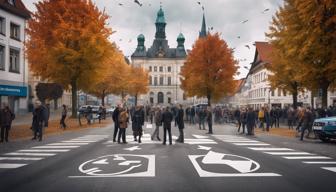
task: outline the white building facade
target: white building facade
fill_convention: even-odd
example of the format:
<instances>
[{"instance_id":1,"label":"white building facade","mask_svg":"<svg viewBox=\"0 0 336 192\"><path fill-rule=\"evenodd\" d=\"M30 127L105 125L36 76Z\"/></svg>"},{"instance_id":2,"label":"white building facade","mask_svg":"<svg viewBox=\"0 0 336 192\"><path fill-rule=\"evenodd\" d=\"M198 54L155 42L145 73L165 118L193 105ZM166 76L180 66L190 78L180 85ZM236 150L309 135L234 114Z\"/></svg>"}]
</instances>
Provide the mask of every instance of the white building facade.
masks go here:
<instances>
[{"instance_id":1,"label":"white building facade","mask_svg":"<svg viewBox=\"0 0 336 192\"><path fill-rule=\"evenodd\" d=\"M7 103L15 113L23 113L27 112L28 108L28 63L25 58L24 48L25 36L26 21L30 18L30 14L24 5L20 0L8 0L4 1L1 1L0 6L0 103Z\"/></svg>"}]
</instances>

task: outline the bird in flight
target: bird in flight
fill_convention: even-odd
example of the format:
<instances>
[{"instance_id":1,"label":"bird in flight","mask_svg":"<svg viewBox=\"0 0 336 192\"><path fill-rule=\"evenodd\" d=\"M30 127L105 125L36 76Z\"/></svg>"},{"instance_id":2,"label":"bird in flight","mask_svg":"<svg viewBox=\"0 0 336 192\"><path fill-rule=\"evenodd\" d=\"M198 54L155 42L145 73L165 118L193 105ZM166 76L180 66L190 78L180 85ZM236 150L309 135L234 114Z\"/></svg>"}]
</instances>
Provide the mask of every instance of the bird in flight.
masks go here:
<instances>
[{"instance_id":1,"label":"bird in flight","mask_svg":"<svg viewBox=\"0 0 336 192\"><path fill-rule=\"evenodd\" d=\"M243 67L246 69L248 69L248 67L246 66Z\"/></svg>"},{"instance_id":2,"label":"bird in flight","mask_svg":"<svg viewBox=\"0 0 336 192\"><path fill-rule=\"evenodd\" d=\"M201 2L200 1L196 2L200 5L201 5Z\"/></svg>"},{"instance_id":3,"label":"bird in flight","mask_svg":"<svg viewBox=\"0 0 336 192\"><path fill-rule=\"evenodd\" d=\"M266 8L268 9L263 10L262 12L263 14L270 10L271 9Z\"/></svg>"},{"instance_id":4,"label":"bird in flight","mask_svg":"<svg viewBox=\"0 0 336 192\"><path fill-rule=\"evenodd\" d=\"M242 22L243 24L248 22L248 20L245 20Z\"/></svg>"},{"instance_id":5,"label":"bird in flight","mask_svg":"<svg viewBox=\"0 0 336 192\"><path fill-rule=\"evenodd\" d=\"M238 36L236 37L239 39L242 37Z\"/></svg>"},{"instance_id":6,"label":"bird in flight","mask_svg":"<svg viewBox=\"0 0 336 192\"><path fill-rule=\"evenodd\" d=\"M245 48L246 46L249 50L250 48L250 46L249 45L245 45Z\"/></svg>"},{"instance_id":7,"label":"bird in flight","mask_svg":"<svg viewBox=\"0 0 336 192\"><path fill-rule=\"evenodd\" d=\"M123 4L121 3L117 4L120 6L123 6Z\"/></svg>"},{"instance_id":8,"label":"bird in flight","mask_svg":"<svg viewBox=\"0 0 336 192\"><path fill-rule=\"evenodd\" d=\"M143 5L137 0L135 0L133 1L141 7Z\"/></svg>"}]
</instances>

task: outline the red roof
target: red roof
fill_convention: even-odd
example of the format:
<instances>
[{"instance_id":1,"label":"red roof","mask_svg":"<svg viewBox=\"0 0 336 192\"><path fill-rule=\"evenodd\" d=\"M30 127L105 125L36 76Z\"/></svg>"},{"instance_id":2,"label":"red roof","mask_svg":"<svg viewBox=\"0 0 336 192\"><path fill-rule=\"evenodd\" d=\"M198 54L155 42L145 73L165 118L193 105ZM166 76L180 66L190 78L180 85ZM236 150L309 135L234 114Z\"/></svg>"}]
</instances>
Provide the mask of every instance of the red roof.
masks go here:
<instances>
[{"instance_id":1,"label":"red roof","mask_svg":"<svg viewBox=\"0 0 336 192\"><path fill-rule=\"evenodd\" d=\"M271 58L272 46L267 42L255 42L256 50L257 54L258 52L259 58L262 62L272 63L271 62Z\"/></svg>"},{"instance_id":2,"label":"red roof","mask_svg":"<svg viewBox=\"0 0 336 192\"><path fill-rule=\"evenodd\" d=\"M15 15L22 17L26 19L29 19L30 17L30 12L25 6L21 0L14 0L14 5L9 4L8 0L0 0L0 8Z\"/></svg>"}]
</instances>

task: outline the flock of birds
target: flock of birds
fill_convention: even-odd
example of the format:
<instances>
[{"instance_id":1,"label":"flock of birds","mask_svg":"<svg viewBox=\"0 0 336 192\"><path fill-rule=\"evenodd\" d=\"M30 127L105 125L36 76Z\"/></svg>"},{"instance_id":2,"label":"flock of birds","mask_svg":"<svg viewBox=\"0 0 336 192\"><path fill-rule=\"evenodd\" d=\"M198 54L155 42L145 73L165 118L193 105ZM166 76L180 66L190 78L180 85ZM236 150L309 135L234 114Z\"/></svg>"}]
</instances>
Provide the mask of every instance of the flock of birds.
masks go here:
<instances>
[{"instance_id":1,"label":"flock of birds","mask_svg":"<svg viewBox=\"0 0 336 192\"><path fill-rule=\"evenodd\" d=\"M134 0L134 3L141 7L145 4L142 3L138 0ZM201 7L204 12L205 7L204 6L201 2L202 1L197 1L197 3L200 7L201 5ZM269 11L271 10L268 8L264 9L261 13L264 14ZM241 24L245 24L249 22L249 20L248 19L241 21ZM251 49L250 45L247 44L243 46L250 50ZM239 62L243 62L247 61L247 59L238 59ZM209 31L214 29L213 27L209 27L208 29ZM122 3L118 3L119 6L124 6L124 4ZM129 38L128 43L131 43L132 41L132 39L130 39ZM248 66L244 66L244 68L248 70L249 69ZM238 39L241 39L241 36L237 36ZM233 51L237 48L233 47L235 48L232 48L232 52ZM148 2L148 6L151 6L150 2L149 4ZM120 42L124 40L120 39L119 39ZM162 4L162 2L159 3ZM254 46L256 45L254 44L253 44Z\"/></svg>"}]
</instances>

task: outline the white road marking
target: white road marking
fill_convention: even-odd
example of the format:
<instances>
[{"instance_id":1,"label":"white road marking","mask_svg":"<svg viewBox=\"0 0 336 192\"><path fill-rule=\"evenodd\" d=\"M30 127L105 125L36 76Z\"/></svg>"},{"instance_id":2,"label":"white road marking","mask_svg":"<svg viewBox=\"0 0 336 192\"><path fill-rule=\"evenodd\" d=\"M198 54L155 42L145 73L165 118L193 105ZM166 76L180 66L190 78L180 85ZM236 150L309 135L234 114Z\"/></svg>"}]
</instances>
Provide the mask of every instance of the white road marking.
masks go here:
<instances>
[{"instance_id":1,"label":"white road marking","mask_svg":"<svg viewBox=\"0 0 336 192\"><path fill-rule=\"evenodd\" d=\"M217 144L217 142L211 141L199 141L201 142L197 141L186 141L188 142L184 142L184 143L192 145L207 144Z\"/></svg>"},{"instance_id":2,"label":"white road marking","mask_svg":"<svg viewBox=\"0 0 336 192\"><path fill-rule=\"evenodd\" d=\"M24 156L53 156L57 154L51 153L24 153L14 152L12 153L7 153L4 155L9 155Z\"/></svg>"},{"instance_id":3,"label":"white road marking","mask_svg":"<svg viewBox=\"0 0 336 192\"><path fill-rule=\"evenodd\" d=\"M9 168L7 169L18 168L26 165L28 164L14 164L4 163L0 163L0 168L2 169L4 169Z\"/></svg>"},{"instance_id":4,"label":"white road marking","mask_svg":"<svg viewBox=\"0 0 336 192\"><path fill-rule=\"evenodd\" d=\"M197 135L193 135L195 138L200 139L206 139L210 137L207 136Z\"/></svg>"},{"instance_id":5,"label":"white road marking","mask_svg":"<svg viewBox=\"0 0 336 192\"><path fill-rule=\"evenodd\" d=\"M287 148L279 148L265 147L267 148L261 147L248 147L249 149L259 151L293 151L293 149Z\"/></svg>"},{"instance_id":6,"label":"white road marking","mask_svg":"<svg viewBox=\"0 0 336 192\"><path fill-rule=\"evenodd\" d=\"M68 149L31 149L27 150L19 150L19 152L67 152L71 150Z\"/></svg>"},{"instance_id":7,"label":"white road marking","mask_svg":"<svg viewBox=\"0 0 336 192\"><path fill-rule=\"evenodd\" d=\"M221 141L232 143L260 143L260 141L248 140L223 140Z\"/></svg>"},{"instance_id":8,"label":"white road marking","mask_svg":"<svg viewBox=\"0 0 336 192\"><path fill-rule=\"evenodd\" d=\"M322 169L328 170L334 172L336 172L336 167L322 167Z\"/></svg>"},{"instance_id":9,"label":"white road marking","mask_svg":"<svg viewBox=\"0 0 336 192\"><path fill-rule=\"evenodd\" d=\"M77 148L81 146L36 146L38 147L34 147L32 148L39 149L62 149L73 148Z\"/></svg>"},{"instance_id":10,"label":"white road marking","mask_svg":"<svg viewBox=\"0 0 336 192\"><path fill-rule=\"evenodd\" d=\"M302 163L311 164L336 164L336 161L305 161Z\"/></svg>"},{"instance_id":11,"label":"white road marking","mask_svg":"<svg viewBox=\"0 0 336 192\"><path fill-rule=\"evenodd\" d=\"M208 147L199 145L198 148L198 149L203 150L207 150L207 151L211 150L211 147Z\"/></svg>"},{"instance_id":12,"label":"white road marking","mask_svg":"<svg viewBox=\"0 0 336 192\"><path fill-rule=\"evenodd\" d=\"M315 155L315 154L304 152L263 152L271 155Z\"/></svg>"},{"instance_id":13,"label":"white road marking","mask_svg":"<svg viewBox=\"0 0 336 192\"><path fill-rule=\"evenodd\" d=\"M282 158L290 159L294 159L292 160L297 159L331 159L330 157L322 156L285 156Z\"/></svg>"},{"instance_id":14,"label":"white road marking","mask_svg":"<svg viewBox=\"0 0 336 192\"><path fill-rule=\"evenodd\" d=\"M124 150L133 151L140 150L142 149L138 146L134 146L129 148L124 148Z\"/></svg>"},{"instance_id":15,"label":"white road marking","mask_svg":"<svg viewBox=\"0 0 336 192\"><path fill-rule=\"evenodd\" d=\"M271 144L263 143L233 143L234 145L241 146L267 146Z\"/></svg>"},{"instance_id":16,"label":"white road marking","mask_svg":"<svg viewBox=\"0 0 336 192\"><path fill-rule=\"evenodd\" d=\"M0 160L22 160L26 161L37 160L41 160L45 158L31 157L26 157L28 158L24 157L0 157Z\"/></svg>"},{"instance_id":17,"label":"white road marking","mask_svg":"<svg viewBox=\"0 0 336 192\"><path fill-rule=\"evenodd\" d=\"M58 145L66 145L64 146L73 145L86 145L90 143L50 143L52 144L47 144L51 146Z\"/></svg>"},{"instance_id":18,"label":"white road marking","mask_svg":"<svg viewBox=\"0 0 336 192\"><path fill-rule=\"evenodd\" d=\"M90 143L97 142L99 141L93 140L70 140L68 141L62 141L62 143Z\"/></svg>"}]
</instances>

